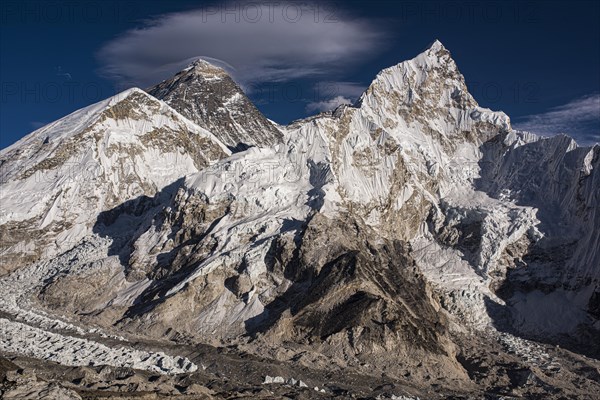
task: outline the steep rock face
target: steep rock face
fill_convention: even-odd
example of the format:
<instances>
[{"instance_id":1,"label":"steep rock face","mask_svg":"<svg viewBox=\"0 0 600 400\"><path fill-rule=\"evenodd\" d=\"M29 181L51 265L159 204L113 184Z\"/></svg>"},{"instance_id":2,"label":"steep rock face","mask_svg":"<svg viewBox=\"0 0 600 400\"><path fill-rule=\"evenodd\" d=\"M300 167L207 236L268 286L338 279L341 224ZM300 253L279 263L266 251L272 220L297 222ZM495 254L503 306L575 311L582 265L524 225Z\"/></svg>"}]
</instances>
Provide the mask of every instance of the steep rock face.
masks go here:
<instances>
[{"instance_id":1,"label":"steep rock face","mask_svg":"<svg viewBox=\"0 0 600 400\"><path fill-rule=\"evenodd\" d=\"M309 346L311 355L320 354L356 367L364 366L398 376L411 372L416 376L441 376L465 379L462 369L455 359L455 347L449 338L449 323L433 293L410 256L410 247L405 243L378 238L376 233L351 217L333 220L316 213L296 238L295 246L289 247L290 241L277 242L272 246L267 257L267 270L284 281L289 280L292 284L277 289L277 295L272 301L268 297L264 312L246 322L246 326L257 341L271 347L280 343L299 343ZM427 368L417 368L418 363L427 364Z\"/></svg>"},{"instance_id":2,"label":"steep rock face","mask_svg":"<svg viewBox=\"0 0 600 400\"><path fill-rule=\"evenodd\" d=\"M507 279L501 287L503 296L511 306L511 318L514 326L526 333L540 336L556 333L572 333L586 323L593 324L598 318L596 301L600 285L600 248L598 204L600 204L599 189L600 146L578 147L571 138L564 136L541 138L522 133L512 133L502 135L482 145L484 156L481 161L483 175L476 185L495 198L506 198L518 204L535 208L540 223L536 226L540 233L538 240L527 240L517 257L509 257L511 268ZM599 329L600 325L596 322L595 328Z\"/></svg>"},{"instance_id":3,"label":"steep rock face","mask_svg":"<svg viewBox=\"0 0 600 400\"><path fill-rule=\"evenodd\" d=\"M484 157L481 161L482 169L482 176L478 183L480 188L496 198L510 198L518 204L536 207L540 221L538 228L544 235L549 245L563 245L576 242L577 246L569 256L569 261L557 273L558 281L575 286L590 278L597 280L600 276L600 269L594 267L600 264L600 251L595 245L598 241L598 232L593 228L598 226L599 218L597 210L598 198L598 169L600 161L600 146L578 147L571 138L564 136L557 136L550 138L532 137L522 133L513 133L500 136L482 146Z\"/></svg>"},{"instance_id":4,"label":"steep rock face","mask_svg":"<svg viewBox=\"0 0 600 400\"><path fill-rule=\"evenodd\" d=\"M264 116L245 95L242 90L225 71L202 60L198 60L188 67L171 78L153 87L148 89L148 93L164 101L185 116L199 125L215 134L221 141L234 150L243 150L250 146L269 147L281 141L282 135L279 129Z\"/></svg>"},{"instance_id":5,"label":"steep rock face","mask_svg":"<svg viewBox=\"0 0 600 400\"><path fill-rule=\"evenodd\" d=\"M210 133L191 122L168 106L138 89L130 89L116 96L80 110L34 132L0 153L2 212L0 216L1 251L5 268L11 270L41 258L51 257L76 245L80 239L89 233L98 213L142 195L152 195L187 174L196 172L213 162L229 155L229 150Z\"/></svg>"}]
</instances>

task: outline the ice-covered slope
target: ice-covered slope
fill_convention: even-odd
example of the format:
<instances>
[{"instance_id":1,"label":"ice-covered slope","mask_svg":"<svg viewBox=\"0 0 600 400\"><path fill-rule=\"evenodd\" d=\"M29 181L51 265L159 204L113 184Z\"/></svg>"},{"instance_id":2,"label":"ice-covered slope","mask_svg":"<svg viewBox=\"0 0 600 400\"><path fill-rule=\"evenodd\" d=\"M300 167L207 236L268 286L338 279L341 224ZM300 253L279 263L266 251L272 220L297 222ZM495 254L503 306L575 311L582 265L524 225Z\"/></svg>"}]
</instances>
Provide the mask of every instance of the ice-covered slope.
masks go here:
<instances>
[{"instance_id":1,"label":"ice-covered slope","mask_svg":"<svg viewBox=\"0 0 600 400\"><path fill-rule=\"evenodd\" d=\"M5 272L40 258L48 258L72 247L84 236L90 232L98 213L140 196L150 196L189 173L197 172L212 162L230 155L229 150L209 132L201 128L158 100L138 89L130 89L113 97L75 112L32 133L0 153L0 199L2 206L0 213L0 244Z\"/></svg>"},{"instance_id":2,"label":"ice-covered slope","mask_svg":"<svg viewBox=\"0 0 600 400\"><path fill-rule=\"evenodd\" d=\"M282 135L278 128L260 112L246 96L242 90L224 70L200 59L171 78L149 89L148 93L164 101L185 116L199 125L212 132L224 143L234 150L242 150L250 146L270 147L281 141Z\"/></svg>"},{"instance_id":3,"label":"ice-covered slope","mask_svg":"<svg viewBox=\"0 0 600 400\"><path fill-rule=\"evenodd\" d=\"M291 357L311 365L329 362L358 368L367 373L463 380L467 377L456 356L455 334L494 339L494 328L530 335L536 332L557 343L565 336L581 344L598 333L599 289L598 177L599 147L579 148L567 137L542 138L512 130L507 115L480 107L470 94L453 58L438 41L417 57L381 71L356 104L292 123L277 146L271 140L225 158L221 152L211 159L222 159L194 174L179 173L181 180L161 191L159 184L143 198L114 201L111 208L96 209L89 237L52 262L52 272L31 291L44 306L81 317L83 322L143 333L154 338L232 344L276 358ZM185 96L185 81L193 85L209 78L205 64L198 64L173 78L174 92ZM191 112L199 112L198 97L178 99ZM212 71L215 82L223 78L221 70ZM40 267L28 269L34 277ZM22 143L9 150L17 153ZM9 185L17 175L8 175Z\"/></svg>"},{"instance_id":4,"label":"ice-covered slope","mask_svg":"<svg viewBox=\"0 0 600 400\"><path fill-rule=\"evenodd\" d=\"M562 135L549 138L540 138L517 131L500 136L482 146L481 177L476 183L477 187L495 198L507 200L519 205L533 208L539 221L537 238L529 235L519 242L517 251L504 256L511 267L506 279L500 284L500 293L510 306L509 310L511 322L522 331L538 337L560 333L584 335L586 323L600 329L600 228L599 206L600 202L600 146L578 147L573 139Z\"/></svg>"},{"instance_id":5,"label":"ice-covered slope","mask_svg":"<svg viewBox=\"0 0 600 400\"><path fill-rule=\"evenodd\" d=\"M511 130L508 116L479 107L467 90L462 76L445 48L437 41L425 52L414 59L382 71L363 95L356 107L344 106L332 113L298 122L288 127L284 145L277 148L248 151L215 165L216 171L207 171L186 181L170 210L173 214L142 235L133 246L131 269L143 268L142 276L170 277L154 285L151 295L158 303L177 304L177 294L207 274L220 270L225 279L243 279L249 291L239 294L247 297L236 300L227 290L204 307L199 304L197 321L189 329L222 334L236 332L230 325L239 324L262 313L272 299L263 292L272 292L270 274L264 265L272 245L291 232L296 236L317 212L328 220L349 218L370 227L380 239L410 241L416 263L445 299L446 307L466 323L482 327L499 321L492 309L505 307L505 301L496 294L508 270L515 268L515 259L525 257L531 246L546 237L541 205L519 201L518 197L483 186L483 181L493 186L500 178L487 176L491 145L507 135L521 135ZM580 242L574 275L587 282L596 282L594 262L597 245L597 231L590 226L586 231L589 238ZM594 151L561 146L559 139L542 139L540 143L547 143L547 157L560 160L574 151L582 156L573 158L574 167L563 166L565 161L555 161L560 168L592 169ZM569 179L567 193L581 192L581 185L595 187L592 180ZM586 291L576 294L578 306L592 300L593 290L586 286ZM494 167L504 171L510 156L501 151ZM568 330L588 321L585 306L580 318L572 320ZM565 211L576 206L573 194L560 205ZM570 261L556 264L564 273L572 267ZM560 256L569 261L576 256L565 249ZM556 273L547 272L545 278L557 284ZM228 270L249 278L232 278ZM197 218L187 217L197 209L202 215ZM507 177L515 185L524 184L515 178ZM586 201L594 214L593 198ZM155 316L159 321L162 311L159 305ZM186 218L190 226L181 223L179 218ZM537 164L540 157L534 157L530 163ZM590 223L586 216L579 224ZM544 196L541 185L537 196Z\"/></svg>"}]
</instances>

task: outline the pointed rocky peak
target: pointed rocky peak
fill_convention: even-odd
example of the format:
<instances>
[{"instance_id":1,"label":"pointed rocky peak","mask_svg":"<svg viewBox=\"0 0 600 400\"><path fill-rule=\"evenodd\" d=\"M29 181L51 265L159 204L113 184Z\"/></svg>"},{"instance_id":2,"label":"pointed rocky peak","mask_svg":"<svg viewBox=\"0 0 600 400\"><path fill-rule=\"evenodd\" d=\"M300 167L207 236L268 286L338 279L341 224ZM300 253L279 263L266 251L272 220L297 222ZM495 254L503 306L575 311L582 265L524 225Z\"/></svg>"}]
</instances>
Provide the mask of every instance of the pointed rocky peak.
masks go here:
<instances>
[{"instance_id":1,"label":"pointed rocky peak","mask_svg":"<svg viewBox=\"0 0 600 400\"><path fill-rule=\"evenodd\" d=\"M431 57L437 57L437 58L446 56L450 57L450 53L442 43L437 39L431 44L430 44L422 54L426 54Z\"/></svg>"},{"instance_id":2,"label":"pointed rocky peak","mask_svg":"<svg viewBox=\"0 0 600 400\"><path fill-rule=\"evenodd\" d=\"M446 50L446 49L439 39L436 39L433 43L429 45L427 49L428 51L432 50L437 52L438 51L442 50Z\"/></svg>"},{"instance_id":3,"label":"pointed rocky peak","mask_svg":"<svg viewBox=\"0 0 600 400\"><path fill-rule=\"evenodd\" d=\"M429 127L446 137L467 132L475 132L475 137L492 135L496 132L510 130L510 119L503 113L481 108L468 90L464 79L450 53L438 39L420 54L413 58L381 71L361 97L357 104L385 126L417 122L422 126Z\"/></svg>"},{"instance_id":4,"label":"pointed rocky peak","mask_svg":"<svg viewBox=\"0 0 600 400\"><path fill-rule=\"evenodd\" d=\"M202 59L198 59L192 63L181 72L194 74L200 77L209 78L215 78L219 77L222 78L228 76L225 70Z\"/></svg>"},{"instance_id":5,"label":"pointed rocky peak","mask_svg":"<svg viewBox=\"0 0 600 400\"><path fill-rule=\"evenodd\" d=\"M426 75L438 72L435 76L441 79L450 79L456 82L457 85L464 86L466 89L464 76L460 72L457 65L450 52L439 40L436 40L424 51L411 60L405 62L400 64L408 64L413 69Z\"/></svg>"},{"instance_id":6,"label":"pointed rocky peak","mask_svg":"<svg viewBox=\"0 0 600 400\"><path fill-rule=\"evenodd\" d=\"M232 150L243 150L251 146L270 147L281 141L282 135L278 128L267 119L254 105L247 97L239 86L223 69L213 65L205 60L199 59L171 78L147 90L152 95L168 104L183 115L214 134Z\"/></svg>"},{"instance_id":7,"label":"pointed rocky peak","mask_svg":"<svg viewBox=\"0 0 600 400\"><path fill-rule=\"evenodd\" d=\"M464 78L460 72L450 53L438 39L424 51L412 59L400 63L394 66L385 69L380 72L362 97L374 92L393 92L401 95L399 101L408 104L413 104L424 97L439 98L446 98L452 101L460 108L474 107L478 105L467 90Z\"/></svg>"},{"instance_id":8,"label":"pointed rocky peak","mask_svg":"<svg viewBox=\"0 0 600 400\"><path fill-rule=\"evenodd\" d=\"M456 65L456 63L452 57L450 51L438 40L436 40L431 44L422 52L411 60L405 61L414 64L415 66L424 70L428 70L443 67L454 70L460 74Z\"/></svg>"},{"instance_id":9,"label":"pointed rocky peak","mask_svg":"<svg viewBox=\"0 0 600 400\"><path fill-rule=\"evenodd\" d=\"M129 119L141 119L146 114L158 113L161 108L161 102L155 98L138 88L131 88L108 99L108 103L102 112L99 118L100 122L106 119L122 120Z\"/></svg>"}]
</instances>

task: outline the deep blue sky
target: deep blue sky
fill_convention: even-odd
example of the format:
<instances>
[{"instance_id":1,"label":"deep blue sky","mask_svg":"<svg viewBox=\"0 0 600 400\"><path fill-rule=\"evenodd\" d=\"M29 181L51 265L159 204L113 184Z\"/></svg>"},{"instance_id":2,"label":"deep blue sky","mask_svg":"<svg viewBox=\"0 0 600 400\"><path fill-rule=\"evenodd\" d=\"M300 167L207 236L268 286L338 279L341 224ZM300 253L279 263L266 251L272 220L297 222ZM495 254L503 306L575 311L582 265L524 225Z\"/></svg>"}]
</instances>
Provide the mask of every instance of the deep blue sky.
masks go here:
<instances>
[{"instance_id":1,"label":"deep blue sky","mask_svg":"<svg viewBox=\"0 0 600 400\"><path fill-rule=\"evenodd\" d=\"M515 125L546 134L566 132L585 143L599 141L600 124L600 4L592 1L534 2L453 1L449 2L397 1L341 2L336 5L320 6L318 15L304 7L301 17L295 17L297 7L283 9L272 7L273 14L264 13L260 16L246 3L230 2L225 10L215 2L183 1L138 1L43 2L3 0L0 4L0 147L4 148L33 130L82 107L110 96L133 84L140 86L165 78L191 58L199 56L216 58L234 67L233 73L266 116L282 124L306 116L342 98L353 99L381 69L413 57L437 37L451 52L480 105L507 112ZM131 30L148 27L150 17L154 19L155 31ZM181 11L180 19L172 19L167 15ZM204 10L203 19L198 19L198 10ZM248 22L255 23L249 31Z\"/></svg>"}]
</instances>

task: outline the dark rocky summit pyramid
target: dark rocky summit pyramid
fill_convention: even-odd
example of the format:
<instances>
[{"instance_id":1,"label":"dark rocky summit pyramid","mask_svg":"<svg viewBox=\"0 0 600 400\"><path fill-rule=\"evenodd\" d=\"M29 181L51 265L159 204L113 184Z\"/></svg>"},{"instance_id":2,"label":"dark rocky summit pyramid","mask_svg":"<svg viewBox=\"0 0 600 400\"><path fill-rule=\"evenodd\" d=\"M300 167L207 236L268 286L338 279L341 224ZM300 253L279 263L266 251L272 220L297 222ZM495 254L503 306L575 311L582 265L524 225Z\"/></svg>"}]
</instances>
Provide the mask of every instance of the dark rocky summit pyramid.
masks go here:
<instances>
[{"instance_id":1,"label":"dark rocky summit pyramid","mask_svg":"<svg viewBox=\"0 0 600 400\"><path fill-rule=\"evenodd\" d=\"M283 136L279 129L262 114L247 97L242 90L224 70L200 59L171 78L147 90L149 94L165 102L182 114L202 127L212 132L224 143L234 150L244 150L250 146L269 147L281 141Z\"/></svg>"}]
</instances>

